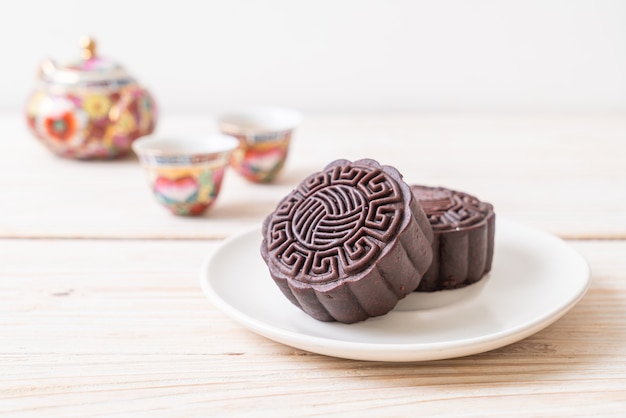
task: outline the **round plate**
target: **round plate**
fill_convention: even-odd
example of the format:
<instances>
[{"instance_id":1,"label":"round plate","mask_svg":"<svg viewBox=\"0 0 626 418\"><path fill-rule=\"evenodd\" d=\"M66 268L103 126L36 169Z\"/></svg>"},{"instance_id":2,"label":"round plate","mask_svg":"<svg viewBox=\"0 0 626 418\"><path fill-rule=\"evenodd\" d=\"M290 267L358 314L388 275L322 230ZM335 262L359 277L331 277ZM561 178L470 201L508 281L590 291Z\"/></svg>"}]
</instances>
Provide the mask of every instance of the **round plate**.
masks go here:
<instances>
[{"instance_id":1,"label":"round plate","mask_svg":"<svg viewBox=\"0 0 626 418\"><path fill-rule=\"evenodd\" d=\"M512 222L497 220L495 252L491 273L477 283L462 289L427 293L414 293L401 300L390 313L355 324L328 323L315 320L290 303L274 283L260 254L261 233L259 228L228 238L203 265L201 276L202 287L209 300L230 317L251 330L268 338L300 349L331 356L360 360L385 361L422 361L450 358L475 354L498 348L525 338L548 326L562 316L582 298L590 283L590 270L584 258L558 237Z\"/></svg>"}]
</instances>

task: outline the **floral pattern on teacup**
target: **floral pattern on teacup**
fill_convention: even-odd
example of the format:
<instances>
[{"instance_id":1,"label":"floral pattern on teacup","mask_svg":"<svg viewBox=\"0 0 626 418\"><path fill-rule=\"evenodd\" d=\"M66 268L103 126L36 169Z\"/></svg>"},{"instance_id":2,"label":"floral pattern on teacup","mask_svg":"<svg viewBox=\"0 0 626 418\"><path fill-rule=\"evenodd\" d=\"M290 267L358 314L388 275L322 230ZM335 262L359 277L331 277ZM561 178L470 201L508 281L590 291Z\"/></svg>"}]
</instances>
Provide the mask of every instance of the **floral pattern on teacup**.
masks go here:
<instances>
[{"instance_id":1,"label":"floral pattern on teacup","mask_svg":"<svg viewBox=\"0 0 626 418\"><path fill-rule=\"evenodd\" d=\"M175 214L180 215L199 215L211 206L218 194L224 173L224 167L219 168L183 168L179 169L163 168L154 168L153 190L157 200Z\"/></svg>"},{"instance_id":2,"label":"floral pattern on teacup","mask_svg":"<svg viewBox=\"0 0 626 418\"><path fill-rule=\"evenodd\" d=\"M250 181L260 183L266 183L274 180L283 167L286 160L289 148L291 133L286 133L277 140L264 142L252 143L243 135L235 135L240 141L240 147L234 151L231 157L231 166L240 174Z\"/></svg>"}]
</instances>

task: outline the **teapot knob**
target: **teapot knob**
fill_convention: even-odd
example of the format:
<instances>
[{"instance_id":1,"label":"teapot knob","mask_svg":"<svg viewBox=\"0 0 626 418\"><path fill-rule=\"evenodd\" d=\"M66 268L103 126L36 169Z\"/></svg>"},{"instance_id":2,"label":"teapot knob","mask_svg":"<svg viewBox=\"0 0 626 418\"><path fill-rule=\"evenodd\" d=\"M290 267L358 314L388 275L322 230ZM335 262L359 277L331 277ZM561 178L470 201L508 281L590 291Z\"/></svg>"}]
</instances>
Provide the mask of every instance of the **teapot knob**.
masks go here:
<instances>
[{"instance_id":1,"label":"teapot knob","mask_svg":"<svg viewBox=\"0 0 626 418\"><path fill-rule=\"evenodd\" d=\"M82 49L82 58L86 60L93 59L96 55L96 43L94 39L88 36L85 36L80 39L80 45Z\"/></svg>"}]
</instances>

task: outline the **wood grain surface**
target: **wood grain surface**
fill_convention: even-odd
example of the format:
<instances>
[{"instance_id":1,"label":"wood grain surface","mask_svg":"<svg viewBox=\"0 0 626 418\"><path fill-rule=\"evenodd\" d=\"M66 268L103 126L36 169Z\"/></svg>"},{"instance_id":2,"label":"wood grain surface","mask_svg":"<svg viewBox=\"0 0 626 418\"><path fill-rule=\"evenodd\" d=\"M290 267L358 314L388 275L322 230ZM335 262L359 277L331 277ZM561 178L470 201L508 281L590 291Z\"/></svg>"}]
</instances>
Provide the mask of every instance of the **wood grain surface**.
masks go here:
<instances>
[{"instance_id":1,"label":"wood grain surface","mask_svg":"<svg viewBox=\"0 0 626 418\"><path fill-rule=\"evenodd\" d=\"M626 405L626 258L626 243L619 241L571 242L590 262L594 279L589 293L564 317L546 329L518 343L476 356L431 362L397 364L343 360L304 352L267 340L240 327L208 303L198 286L200 263L219 245L214 242L158 241L1 240L0 250L5 259L0 280L0 410L8 415L30 412L51 416L116 416L134 412L144 414L170 413L177 416L235 415L286 416L300 415L315 416L363 411L368 415L405 416L411 411L429 414L483 416L487 410L506 411L508 416L568 416L592 413L621 416Z\"/></svg>"},{"instance_id":2,"label":"wood grain surface","mask_svg":"<svg viewBox=\"0 0 626 418\"><path fill-rule=\"evenodd\" d=\"M28 135L19 116L0 116L0 123L9 134L0 138L0 416L90 417L139 416L205 417L210 416L368 416L519 417L624 416L626 409L626 124L626 115L505 116L501 115L450 116L422 115L308 116L294 142L288 168L276 185L250 185L230 172L215 210L195 220L173 217L153 201L135 158L112 162L75 162L53 157ZM505 347L474 356L430 362L398 363L352 361L317 355L273 342L238 325L209 303L199 287L200 264L218 248L223 238L259 223L280 197L311 171L319 169L333 157L375 157L400 169L408 181L456 187L493 202L499 215L561 235L590 262L593 284L583 299L560 320L535 335ZM165 118L161 132L212 131L211 118Z\"/></svg>"},{"instance_id":3,"label":"wood grain surface","mask_svg":"<svg viewBox=\"0 0 626 418\"><path fill-rule=\"evenodd\" d=\"M157 204L151 195L143 172L133 155L118 161L88 162L57 158L30 136L21 117L0 116L0 124L6 132L0 139L0 188L3 192L0 222L0 237L202 239L220 239L258 224L280 199L311 172L319 170L336 158L374 158L385 164L396 166L409 183L446 186L469 192L495 205L499 214L571 239L626 239L626 183L624 145L626 134L626 118L623 114L590 116L574 115L557 117L477 115L471 116L417 115L375 116L309 116L295 134L287 166L275 185L249 184L231 171L227 173L221 193L214 209L198 220L175 218ZM210 118L178 117L163 120L158 131L164 134L212 133L216 128Z\"/></svg>"}]
</instances>

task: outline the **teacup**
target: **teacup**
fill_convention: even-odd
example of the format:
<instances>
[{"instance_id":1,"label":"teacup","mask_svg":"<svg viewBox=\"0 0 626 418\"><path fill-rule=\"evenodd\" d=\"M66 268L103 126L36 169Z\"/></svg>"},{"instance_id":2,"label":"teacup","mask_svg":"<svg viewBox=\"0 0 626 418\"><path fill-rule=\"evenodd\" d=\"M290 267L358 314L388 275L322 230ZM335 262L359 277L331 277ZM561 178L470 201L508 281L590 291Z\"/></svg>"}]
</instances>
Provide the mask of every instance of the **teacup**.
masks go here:
<instances>
[{"instance_id":1,"label":"teacup","mask_svg":"<svg viewBox=\"0 0 626 418\"><path fill-rule=\"evenodd\" d=\"M177 138L173 137L146 136L138 139L132 145L134 151L138 156L142 165L146 170L151 187L157 200L176 215L190 216L202 214L213 204L219 193L224 175L231 153L238 145L237 139L226 135L215 134L215 135Z\"/></svg>"},{"instance_id":2,"label":"teacup","mask_svg":"<svg viewBox=\"0 0 626 418\"><path fill-rule=\"evenodd\" d=\"M236 171L250 181L258 183L265 183L272 182L284 166L288 153L293 131L302 121L302 115L297 111L291 109L274 107L256 107L222 115L218 120L219 129L224 134L236 137L239 141L239 146L232 154L230 164Z\"/></svg>"}]
</instances>

